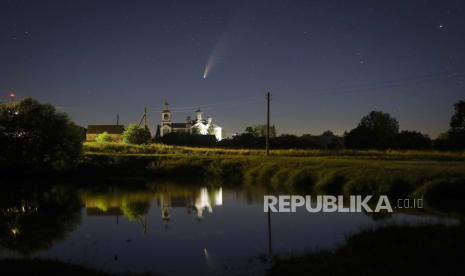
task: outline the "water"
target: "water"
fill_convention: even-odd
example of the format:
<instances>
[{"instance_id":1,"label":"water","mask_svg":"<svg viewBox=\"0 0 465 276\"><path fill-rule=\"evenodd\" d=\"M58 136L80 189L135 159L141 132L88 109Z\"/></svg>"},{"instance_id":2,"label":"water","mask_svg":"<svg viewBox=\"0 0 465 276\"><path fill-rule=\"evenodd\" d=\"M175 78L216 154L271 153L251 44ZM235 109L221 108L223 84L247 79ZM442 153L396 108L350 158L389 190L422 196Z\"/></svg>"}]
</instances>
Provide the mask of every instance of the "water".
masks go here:
<instances>
[{"instance_id":1,"label":"water","mask_svg":"<svg viewBox=\"0 0 465 276\"><path fill-rule=\"evenodd\" d=\"M96 191L56 187L45 193L37 192L32 195L25 193L2 204L2 222L1 255L19 257L27 256L56 259L114 272L155 272L164 275L214 275L223 274L238 275L247 272L252 275L263 274L268 265L267 257L276 254L283 255L304 252L317 249L330 249L343 244L345 237L366 228L391 223L451 223L455 221L422 215L395 214L384 219L376 219L361 213L309 213L304 210L294 213L266 215L263 211L263 196L267 191L249 188L239 189L194 185L179 181L167 183L149 183L145 189L126 190L121 188L115 188Z\"/></svg>"}]
</instances>

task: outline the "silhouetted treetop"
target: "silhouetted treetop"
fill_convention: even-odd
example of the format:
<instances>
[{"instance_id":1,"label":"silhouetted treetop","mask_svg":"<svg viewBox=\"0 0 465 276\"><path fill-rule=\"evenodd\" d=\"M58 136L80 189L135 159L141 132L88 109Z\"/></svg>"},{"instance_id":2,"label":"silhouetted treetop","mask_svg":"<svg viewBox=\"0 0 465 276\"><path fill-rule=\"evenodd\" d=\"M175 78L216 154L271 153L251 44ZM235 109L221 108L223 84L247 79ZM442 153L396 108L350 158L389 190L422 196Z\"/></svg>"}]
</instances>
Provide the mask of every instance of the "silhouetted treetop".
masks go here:
<instances>
[{"instance_id":1,"label":"silhouetted treetop","mask_svg":"<svg viewBox=\"0 0 465 276\"><path fill-rule=\"evenodd\" d=\"M63 113L57 112L53 106L48 104L42 104L35 100L28 98L19 102L9 103L0 105L0 153L0 163L3 169L13 169L17 170L28 169L37 169L41 170L51 168L56 169L69 167L77 161L82 149L82 129L69 120L67 115Z\"/></svg>"},{"instance_id":2,"label":"silhouetted treetop","mask_svg":"<svg viewBox=\"0 0 465 276\"><path fill-rule=\"evenodd\" d=\"M454 108L455 112L451 119L450 123L450 127L454 130L465 130L465 101L461 100L460 101L455 104L454 103Z\"/></svg>"}]
</instances>

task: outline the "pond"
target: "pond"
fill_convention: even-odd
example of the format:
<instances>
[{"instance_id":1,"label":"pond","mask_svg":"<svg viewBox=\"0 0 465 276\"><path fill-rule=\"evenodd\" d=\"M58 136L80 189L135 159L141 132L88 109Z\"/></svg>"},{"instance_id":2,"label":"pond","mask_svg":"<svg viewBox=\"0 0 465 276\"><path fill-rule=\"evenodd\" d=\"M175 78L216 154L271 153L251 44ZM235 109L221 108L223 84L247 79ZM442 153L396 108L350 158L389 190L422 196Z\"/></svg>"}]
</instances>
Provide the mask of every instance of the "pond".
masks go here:
<instances>
[{"instance_id":1,"label":"pond","mask_svg":"<svg viewBox=\"0 0 465 276\"><path fill-rule=\"evenodd\" d=\"M422 214L395 213L389 216L374 217L361 213L309 213L302 209L295 213L273 213L269 215L263 211L263 195L271 192L257 188L235 188L197 184L177 180L159 182L147 181L143 188L124 189L108 186L104 188L80 189L61 185L42 192L21 192L2 200L1 244L1 257L36 257L59 260L113 272L154 272L163 275L240 275L244 274L263 275L268 266L268 256L301 253L317 249L331 249L343 244L347 236L367 228L393 223L403 224L434 223L456 223L453 219L440 218Z\"/></svg>"}]
</instances>

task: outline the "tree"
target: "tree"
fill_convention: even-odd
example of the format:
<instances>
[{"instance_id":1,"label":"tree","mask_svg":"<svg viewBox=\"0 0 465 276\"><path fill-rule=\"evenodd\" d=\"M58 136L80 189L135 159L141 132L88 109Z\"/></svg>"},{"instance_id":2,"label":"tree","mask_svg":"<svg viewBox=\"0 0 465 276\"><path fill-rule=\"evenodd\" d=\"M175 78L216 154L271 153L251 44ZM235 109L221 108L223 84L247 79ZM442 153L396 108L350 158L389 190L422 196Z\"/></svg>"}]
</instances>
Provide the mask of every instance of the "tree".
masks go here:
<instances>
[{"instance_id":1,"label":"tree","mask_svg":"<svg viewBox=\"0 0 465 276\"><path fill-rule=\"evenodd\" d=\"M267 125L259 124L261 125L252 126L254 127L250 126L246 127L245 132L246 134L250 134L256 137L266 137L267 131ZM276 127L274 125L270 125L270 138L276 137L277 135Z\"/></svg>"},{"instance_id":2,"label":"tree","mask_svg":"<svg viewBox=\"0 0 465 276\"><path fill-rule=\"evenodd\" d=\"M142 144L147 143L149 142L151 138L151 134L148 128L144 127L144 128L137 127L139 126L132 124L127 127L123 133L123 140L125 143L132 144Z\"/></svg>"},{"instance_id":3,"label":"tree","mask_svg":"<svg viewBox=\"0 0 465 276\"><path fill-rule=\"evenodd\" d=\"M109 132L104 132L102 133L97 135L96 140L96 141L100 143L107 142L111 142L112 140L111 136L107 133Z\"/></svg>"},{"instance_id":4,"label":"tree","mask_svg":"<svg viewBox=\"0 0 465 276\"><path fill-rule=\"evenodd\" d=\"M455 113L454 114L451 119L450 126L452 130L459 131L465 131L465 101L461 100L460 101L454 104Z\"/></svg>"},{"instance_id":5,"label":"tree","mask_svg":"<svg viewBox=\"0 0 465 276\"><path fill-rule=\"evenodd\" d=\"M395 139L394 147L398 149L430 149L432 146L432 142L430 138L426 135L416 131L403 131L398 134L397 135Z\"/></svg>"},{"instance_id":6,"label":"tree","mask_svg":"<svg viewBox=\"0 0 465 276\"><path fill-rule=\"evenodd\" d=\"M455 149L465 149L465 101L461 100L454 105L455 112L451 119L450 124L450 130L448 131L448 135L450 146Z\"/></svg>"},{"instance_id":7,"label":"tree","mask_svg":"<svg viewBox=\"0 0 465 276\"><path fill-rule=\"evenodd\" d=\"M30 97L19 102L0 104L0 168L10 171L14 170L19 171L23 169L31 170L60 169L68 168L75 164L79 159L82 149L82 135L81 128L74 124L65 113L57 112L53 106L48 104L42 104Z\"/></svg>"},{"instance_id":8,"label":"tree","mask_svg":"<svg viewBox=\"0 0 465 276\"><path fill-rule=\"evenodd\" d=\"M351 148L368 149L366 148L385 149L391 147L394 139L399 131L399 126L397 120L393 118L387 113L373 111L363 118L357 127L346 134L345 139L346 147Z\"/></svg>"},{"instance_id":9,"label":"tree","mask_svg":"<svg viewBox=\"0 0 465 276\"><path fill-rule=\"evenodd\" d=\"M245 130L245 134L252 135L250 136L258 137L258 134L255 128L251 126L247 126Z\"/></svg>"}]
</instances>

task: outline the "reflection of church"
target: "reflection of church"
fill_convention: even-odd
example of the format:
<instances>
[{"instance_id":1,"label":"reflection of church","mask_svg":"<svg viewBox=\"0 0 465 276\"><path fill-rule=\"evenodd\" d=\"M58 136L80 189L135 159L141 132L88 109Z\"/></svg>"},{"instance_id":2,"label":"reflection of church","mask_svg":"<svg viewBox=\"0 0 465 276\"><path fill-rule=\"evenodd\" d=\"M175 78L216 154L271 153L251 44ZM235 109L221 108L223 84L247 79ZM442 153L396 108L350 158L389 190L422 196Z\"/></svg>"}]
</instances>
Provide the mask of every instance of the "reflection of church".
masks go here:
<instances>
[{"instance_id":1,"label":"reflection of church","mask_svg":"<svg viewBox=\"0 0 465 276\"><path fill-rule=\"evenodd\" d=\"M172 122L172 115L167 103L165 101L164 108L162 111L161 123L157 127L157 136L162 137L167 134L172 133L186 133L193 134L210 135L214 135L218 141L222 140L222 128L211 121L213 121L211 117L208 117L205 121L202 117L203 112L199 109L195 112L196 117L193 121L189 115L184 123L176 123Z\"/></svg>"},{"instance_id":2,"label":"reflection of church","mask_svg":"<svg viewBox=\"0 0 465 276\"><path fill-rule=\"evenodd\" d=\"M151 201L155 200L157 205L161 210L161 218L167 224L171 219L171 211L175 208L185 208L188 214L194 212L196 219L201 220L204 218L205 212L212 213L215 206L221 206L223 202L222 193L222 188L211 190L203 187L199 190L185 189L171 191L167 190L160 191L153 194L145 193L141 195L135 194L128 194L120 196L87 196L82 200L85 202L86 212L88 216L115 216L117 225L120 216L125 216L129 218L128 210L124 208L124 202L133 202L146 203L149 207ZM137 213L136 219L142 223L144 228L146 228L146 224L147 212L143 213ZM129 204L129 206L136 206L136 204Z\"/></svg>"},{"instance_id":3,"label":"reflection of church","mask_svg":"<svg viewBox=\"0 0 465 276\"><path fill-rule=\"evenodd\" d=\"M204 212L212 213L214 206L222 206L222 187L210 194L207 188L203 187L198 194L190 196L176 197L178 196L171 196L168 194L161 194L157 204L161 207L162 220L167 221L171 220L170 210L173 208L179 208L181 207L186 208L188 214L190 214L192 209L193 211L194 209L197 219L201 220L204 216Z\"/></svg>"}]
</instances>

